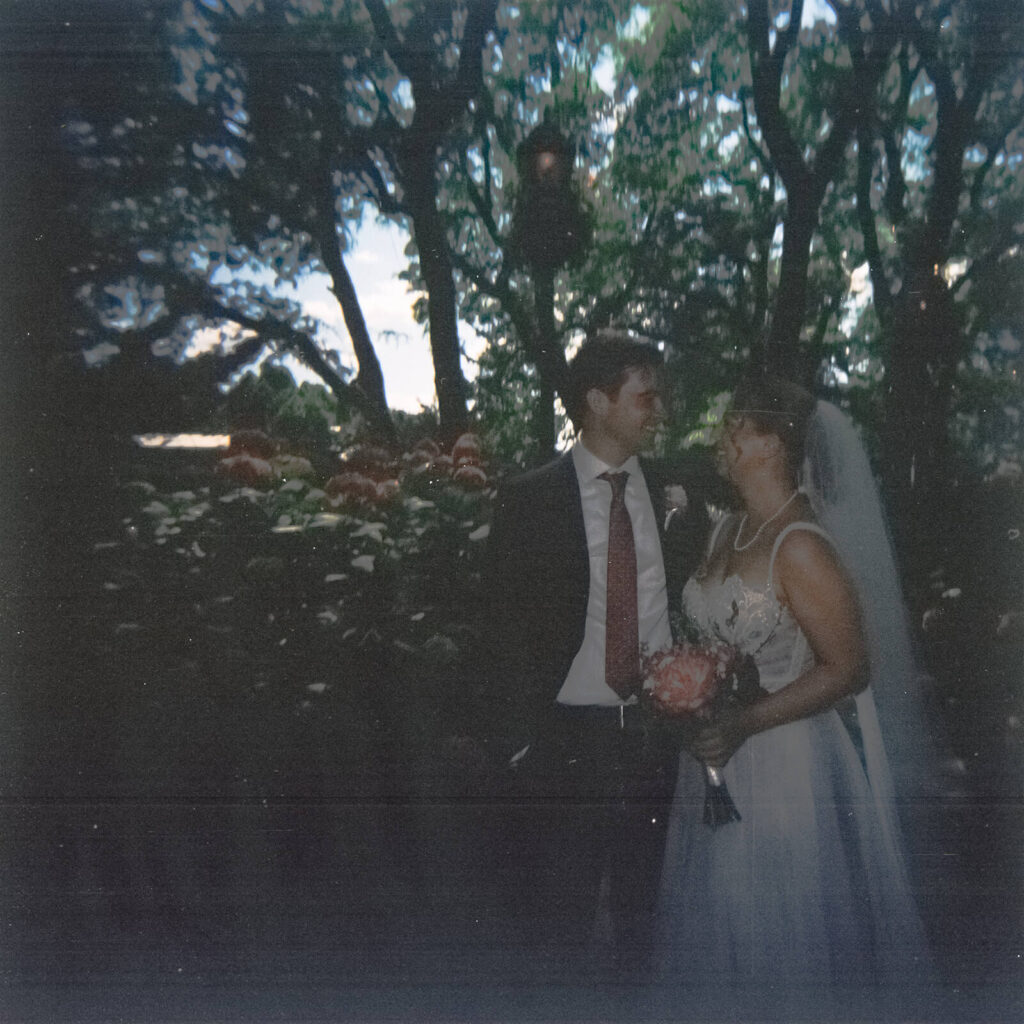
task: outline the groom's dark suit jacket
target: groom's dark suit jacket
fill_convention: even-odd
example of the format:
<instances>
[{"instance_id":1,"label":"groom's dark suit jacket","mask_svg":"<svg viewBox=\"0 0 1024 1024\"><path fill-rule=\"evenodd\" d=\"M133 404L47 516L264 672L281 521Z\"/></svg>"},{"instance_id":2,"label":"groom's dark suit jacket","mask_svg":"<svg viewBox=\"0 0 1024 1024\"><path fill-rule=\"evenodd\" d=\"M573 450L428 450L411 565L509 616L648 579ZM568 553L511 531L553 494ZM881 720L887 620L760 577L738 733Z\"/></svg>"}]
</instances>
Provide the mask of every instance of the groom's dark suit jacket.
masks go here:
<instances>
[{"instance_id":1,"label":"groom's dark suit jacket","mask_svg":"<svg viewBox=\"0 0 1024 1024\"><path fill-rule=\"evenodd\" d=\"M533 740L539 715L553 704L583 640L589 589L589 556L578 481L570 453L540 468L510 480L499 489L489 538L485 593L489 604L485 634L489 651L484 664L488 691L511 753ZM705 547L709 523L704 497L706 482L698 472L680 480L680 474L650 461L640 461L655 513L663 550L670 612L679 606L683 584L699 563ZM673 516L666 531L666 485L681 484L687 491L686 511Z\"/></svg>"}]
</instances>

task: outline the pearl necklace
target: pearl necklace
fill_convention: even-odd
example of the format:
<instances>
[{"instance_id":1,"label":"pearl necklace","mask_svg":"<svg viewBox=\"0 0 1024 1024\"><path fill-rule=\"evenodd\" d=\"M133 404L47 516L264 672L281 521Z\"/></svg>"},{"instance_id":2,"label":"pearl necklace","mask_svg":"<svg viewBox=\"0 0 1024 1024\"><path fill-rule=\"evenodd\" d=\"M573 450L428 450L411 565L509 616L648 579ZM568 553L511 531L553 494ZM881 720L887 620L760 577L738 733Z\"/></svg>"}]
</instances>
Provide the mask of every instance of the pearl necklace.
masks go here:
<instances>
[{"instance_id":1,"label":"pearl necklace","mask_svg":"<svg viewBox=\"0 0 1024 1024\"><path fill-rule=\"evenodd\" d=\"M738 542L748 518L746 512L743 516L733 542L733 550L737 552L745 551L757 541L764 529L782 513L785 508L789 506L800 492L798 487L781 506L767 519L763 522L748 542L740 546Z\"/></svg>"}]
</instances>

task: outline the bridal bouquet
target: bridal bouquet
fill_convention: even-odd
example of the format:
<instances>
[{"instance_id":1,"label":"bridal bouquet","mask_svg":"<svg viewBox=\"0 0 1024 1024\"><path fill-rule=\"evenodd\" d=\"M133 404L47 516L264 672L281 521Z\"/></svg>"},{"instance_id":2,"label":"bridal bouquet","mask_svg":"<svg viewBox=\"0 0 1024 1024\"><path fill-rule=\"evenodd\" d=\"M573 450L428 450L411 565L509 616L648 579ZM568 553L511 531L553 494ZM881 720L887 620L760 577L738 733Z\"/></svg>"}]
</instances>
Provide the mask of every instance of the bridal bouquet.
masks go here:
<instances>
[{"instance_id":1,"label":"bridal bouquet","mask_svg":"<svg viewBox=\"0 0 1024 1024\"><path fill-rule=\"evenodd\" d=\"M686 641L644 658L644 698L650 708L659 716L689 724L710 720L721 709L750 704L761 696L757 667L751 657L742 654L735 648L720 640L698 642ZM704 822L712 827L742 819L729 794L720 769L705 765L705 791Z\"/></svg>"}]
</instances>

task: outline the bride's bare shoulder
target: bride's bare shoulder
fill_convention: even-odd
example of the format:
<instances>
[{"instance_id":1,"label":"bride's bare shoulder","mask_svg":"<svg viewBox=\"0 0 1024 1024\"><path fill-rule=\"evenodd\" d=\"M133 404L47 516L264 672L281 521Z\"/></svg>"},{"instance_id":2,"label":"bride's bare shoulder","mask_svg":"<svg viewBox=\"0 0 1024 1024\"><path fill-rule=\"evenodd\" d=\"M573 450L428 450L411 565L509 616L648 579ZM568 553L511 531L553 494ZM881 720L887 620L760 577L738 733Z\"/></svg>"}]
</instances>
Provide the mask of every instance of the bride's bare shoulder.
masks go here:
<instances>
[{"instance_id":1,"label":"bride's bare shoulder","mask_svg":"<svg viewBox=\"0 0 1024 1024\"><path fill-rule=\"evenodd\" d=\"M774 572L782 576L829 573L842 570L836 549L826 533L815 522L799 522L791 525L778 539L774 560Z\"/></svg>"}]
</instances>

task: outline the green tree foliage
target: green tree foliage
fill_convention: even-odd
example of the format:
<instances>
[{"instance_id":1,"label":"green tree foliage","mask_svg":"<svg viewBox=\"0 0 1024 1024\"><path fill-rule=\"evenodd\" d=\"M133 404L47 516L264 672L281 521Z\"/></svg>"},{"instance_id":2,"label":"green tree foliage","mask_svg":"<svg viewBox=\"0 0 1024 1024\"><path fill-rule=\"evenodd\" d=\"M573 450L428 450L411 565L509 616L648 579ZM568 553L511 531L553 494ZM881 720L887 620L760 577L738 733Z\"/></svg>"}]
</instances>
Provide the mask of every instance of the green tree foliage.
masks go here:
<instances>
[{"instance_id":1,"label":"green tree foliage","mask_svg":"<svg viewBox=\"0 0 1024 1024\"><path fill-rule=\"evenodd\" d=\"M239 142L228 140L245 162L235 194L235 223L244 222L252 237L301 247L302 238L314 241L341 304L361 367L356 382L385 410L382 381L338 243L338 228L370 207L380 215L397 217L410 228L416 260L413 278L423 286L442 431L453 438L466 429L468 396L461 367L450 244L439 205L437 169L450 135L479 88L483 46L494 17L494 3L391 5L352 2L343 4L207 5L210 11L182 13L191 44L181 55L183 71L196 64L196 74L184 82L202 102L237 108L243 124L234 124Z\"/></svg>"},{"instance_id":2,"label":"green tree foliage","mask_svg":"<svg viewBox=\"0 0 1024 1024\"><path fill-rule=\"evenodd\" d=\"M1022 13L1013 4L975 5L938 4L833 4L826 19L810 24L800 3L777 7L700 4L681 10L657 6L642 31L621 39L614 145L610 162L592 191L607 189L611 201L596 207L596 260L587 264L586 296L607 292L625 321L666 339L679 378L699 381L689 417L746 365L765 363L801 378L840 381L858 415L880 432L882 464L903 523L923 522L920 512L955 475L962 455L992 467L1013 450L1021 400L1018 378L1020 305L1010 282L1019 281L1020 133L1023 67L1008 31ZM612 209L621 210L618 248L609 244Z\"/></svg>"},{"instance_id":3,"label":"green tree foliage","mask_svg":"<svg viewBox=\"0 0 1024 1024\"><path fill-rule=\"evenodd\" d=\"M684 434L745 367L768 364L808 380L821 375L854 383L853 405L890 430L882 449L891 488L949 473L953 449L942 443L952 411L959 417L952 439L983 438L989 463L1016 437L1001 409L1018 401L1013 375L1019 314L1012 301L1018 268L1020 58L1010 39L1019 1L978 6L954 2L739 5L716 0L684 5L597 2L578 4L252 3L212 1L164 6L135 27L142 63L75 106L60 102L69 199L96 232L75 260L78 294L95 313L77 347L117 343L126 375L147 373L153 349L180 361L201 327L217 340L204 379L212 386L270 350L294 352L390 437L394 436L376 356L345 266L345 246L367 213L395 218L412 232L406 277L421 294L417 313L429 327L442 430L449 435L466 425L469 392L462 375L458 317L486 339L473 411L479 423L500 429L510 453L528 461L545 455L558 428L551 411L567 352L589 331L612 322L664 340ZM576 154L574 187L586 204L590 240L580 256L543 279L513 243L516 203L525 195L516 158L525 139L545 121L561 131ZM312 271L327 272L346 319L359 365L353 381L289 298L287 287ZM913 304L922 287L931 292L925 318ZM867 265L872 289L852 294Z\"/></svg>"},{"instance_id":4,"label":"green tree foliage","mask_svg":"<svg viewBox=\"0 0 1024 1024\"><path fill-rule=\"evenodd\" d=\"M770 245L776 224L772 176L742 143L746 122L741 89L743 52L727 7L709 4L688 11L658 7L646 27L624 40L616 96L620 111L606 180L596 183L606 215L599 220L597 248L580 292L588 321L600 324L610 317L666 341L670 369L675 367L676 415L691 427L713 394L731 385L750 356L766 313ZM606 272L608 267L628 268L624 287Z\"/></svg>"},{"instance_id":5,"label":"green tree foliage","mask_svg":"<svg viewBox=\"0 0 1024 1024\"><path fill-rule=\"evenodd\" d=\"M873 31L888 33L896 39L888 72L879 89L875 108L863 110L858 135L856 192L858 220L873 287L873 305L883 339L886 476L903 527L920 521L956 476L956 451L950 446L976 423L976 459L989 468L1021 446L1018 425L1021 391L1016 367L1020 353L1021 306L1008 283L1021 278L1020 237L1022 190L1017 169L1024 158L1024 58L1016 41L1024 5L1012 2L896 4L891 12L870 4Z\"/></svg>"},{"instance_id":6,"label":"green tree foliage","mask_svg":"<svg viewBox=\"0 0 1024 1024\"><path fill-rule=\"evenodd\" d=\"M236 30L224 55L213 48L220 43L214 13L185 4L178 10L165 8L153 41L164 57L161 78L151 85L144 112L122 111L113 127L82 124L105 169L106 203L92 205L94 229L115 257L104 278L90 282L105 326L122 329L135 348L180 357L197 327L218 331L223 379L268 351L290 352L311 367L339 396L359 406L375 429L386 437L391 429L380 371L345 265L334 215L332 152L319 153L308 125L300 134L278 111L288 105L286 68L295 61L253 44L237 17L224 19ZM327 266L359 360L359 371L351 387L336 352L322 345L287 291L312 270ZM310 44L313 75L324 54ZM81 160L96 160L83 144Z\"/></svg>"},{"instance_id":7,"label":"green tree foliage","mask_svg":"<svg viewBox=\"0 0 1024 1024\"><path fill-rule=\"evenodd\" d=\"M585 4L503 5L498 12L495 44L484 77L484 89L462 136L456 138L445 184L445 205L460 283L460 312L493 347L506 350L483 358L476 413L487 424L509 413L509 397L521 400L522 443L515 446L531 462L549 457L557 430L552 404L565 372L565 349L579 328L566 319L566 297L573 289L573 266L532 264L526 256L569 228L582 240L588 229L570 212L568 225L545 219L538 229L530 219L528 181L520 176L525 144L541 126L561 134L568 148L576 153L577 182L567 184L566 206L580 206L581 190L590 204L589 190L580 187L580 164L590 180L607 161L612 100L594 81L597 64L628 16L629 4L589 3ZM505 391L506 373L518 379L515 389ZM537 239L538 231L551 233L552 239ZM580 219L587 219L586 209L579 208Z\"/></svg>"},{"instance_id":8,"label":"green tree foliage","mask_svg":"<svg viewBox=\"0 0 1024 1024\"><path fill-rule=\"evenodd\" d=\"M258 374L247 372L226 396L219 412L221 419L220 428L227 430L256 430L280 440L296 451L307 453L321 463L329 464L338 439L333 436L333 431L342 429L338 413L338 403L324 387L306 382L297 387L289 371L279 367L266 367Z\"/></svg>"},{"instance_id":9,"label":"green tree foliage","mask_svg":"<svg viewBox=\"0 0 1024 1024\"><path fill-rule=\"evenodd\" d=\"M93 317L82 347L132 363L133 372L145 372L152 354L181 360L199 328L219 335L220 381L270 351L294 355L317 373L340 398L359 408L378 437L395 440L380 367L344 258L351 227L368 209L409 223L417 250L416 276L425 287L442 427L453 438L466 428L466 387L461 368L451 259L436 192L439 150L478 87L484 38L493 19L493 4L424 4L398 8L372 3L263 5L183 2L148 11L136 30L150 59L143 74L118 75L114 83L47 111L52 123L64 123L69 181L82 187L64 206L76 206L92 235L88 259L79 264L79 299ZM351 382L335 350L322 342L289 290L310 273L327 272L352 342L359 368ZM75 8L75 24L88 23L88 12Z\"/></svg>"}]
</instances>

